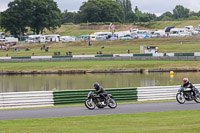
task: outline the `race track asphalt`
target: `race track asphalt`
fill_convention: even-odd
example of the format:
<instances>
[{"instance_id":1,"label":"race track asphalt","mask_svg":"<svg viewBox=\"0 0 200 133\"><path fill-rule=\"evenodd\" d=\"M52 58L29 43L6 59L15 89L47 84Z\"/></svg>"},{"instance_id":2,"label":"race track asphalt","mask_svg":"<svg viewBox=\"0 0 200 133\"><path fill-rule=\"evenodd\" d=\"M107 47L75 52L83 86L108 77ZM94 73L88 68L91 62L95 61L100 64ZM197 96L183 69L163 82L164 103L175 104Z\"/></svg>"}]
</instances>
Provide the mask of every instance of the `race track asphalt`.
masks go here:
<instances>
[{"instance_id":1,"label":"race track asphalt","mask_svg":"<svg viewBox=\"0 0 200 133\"><path fill-rule=\"evenodd\" d=\"M67 117L85 116L100 115L122 114L136 113L153 112L175 111L188 110L200 110L200 104L198 104L194 102L186 102L186 103L182 105L176 102L161 102L157 103L147 103L127 104L121 104L115 109L111 109L107 107L103 109L88 110L87 108L83 107L73 107L55 108L35 109L14 110L2 111L0 111L0 120L6 120L23 119L27 119L46 118Z\"/></svg>"}]
</instances>

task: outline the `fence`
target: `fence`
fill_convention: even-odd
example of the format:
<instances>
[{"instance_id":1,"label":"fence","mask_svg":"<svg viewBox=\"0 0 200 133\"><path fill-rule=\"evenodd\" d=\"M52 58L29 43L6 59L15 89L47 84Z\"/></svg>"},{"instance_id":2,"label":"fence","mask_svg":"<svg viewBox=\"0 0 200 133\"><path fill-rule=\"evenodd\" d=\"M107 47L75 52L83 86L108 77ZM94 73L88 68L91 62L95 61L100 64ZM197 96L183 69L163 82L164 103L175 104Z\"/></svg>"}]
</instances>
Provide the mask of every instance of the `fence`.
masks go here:
<instances>
[{"instance_id":1,"label":"fence","mask_svg":"<svg viewBox=\"0 0 200 133\"><path fill-rule=\"evenodd\" d=\"M144 54L107 54L89 55L78 55L60 56L39 56L21 57L0 57L0 61L2 62L9 61L13 62L15 61L19 61L23 62L28 61L36 61L36 60L40 61L45 59L49 59L49 61L54 61L51 59L60 59L77 60L77 58L81 60L89 59L90 60L94 60L99 58L112 60L117 59L120 57L133 57L132 60L136 59L151 60L157 59L170 60L181 60L179 59L186 60L200 60L200 53L196 52L197 53L162 53ZM155 57L159 57L160 58L155 58ZM123 59L123 58L119 58L121 59ZM173 57L175 58L170 58ZM108 58L109 57L111 58Z\"/></svg>"},{"instance_id":2,"label":"fence","mask_svg":"<svg viewBox=\"0 0 200 133\"><path fill-rule=\"evenodd\" d=\"M85 99L87 98L87 94L91 91L94 91L92 90L76 90L72 91L56 91L54 92L50 91L46 92L46 91L31 92L1 93L0 94L0 109L19 108L37 107L54 106L59 105L74 104L78 103L80 104L84 104ZM104 89L108 92L106 93L112 94L114 98L117 102L132 101L143 101L156 100L160 100L175 99L176 94L178 91L179 86L153 86L151 87L146 87L130 88L126 88ZM200 88L200 84L196 84L195 87L199 89Z\"/></svg>"},{"instance_id":3,"label":"fence","mask_svg":"<svg viewBox=\"0 0 200 133\"><path fill-rule=\"evenodd\" d=\"M76 103L84 103L87 97L87 95L90 91L94 91L92 90L80 90L78 91L61 91L53 92L54 100L54 105L56 105L71 104ZM136 101L137 99L137 88L127 88L123 89L106 89L107 93L112 94L114 96L115 100L120 101L131 101L129 100Z\"/></svg>"},{"instance_id":4,"label":"fence","mask_svg":"<svg viewBox=\"0 0 200 133\"><path fill-rule=\"evenodd\" d=\"M180 86L162 86L158 87L139 87L138 90L138 101L142 101L157 100L175 99L176 94L178 89Z\"/></svg>"},{"instance_id":5,"label":"fence","mask_svg":"<svg viewBox=\"0 0 200 133\"><path fill-rule=\"evenodd\" d=\"M146 87L138 87L138 101L143 101L158 100L166 100L175 99L179 88L180 88L180 84L179 86L162 86ZM194 86L198 89L200 88L200 84L195 84Z\"/></svg>"},{"instance_id":6,"label":"fence","mask_svg":"<svg viewBox=\"0 0 200 133\"><path fill-rule=\"evenodd\" d=\"M1 93L0 96L0 109L18 108L38 107L53 106L54 104L52 92L41 91L39 92L23 92Z\"/></svg>"}]
</instances>

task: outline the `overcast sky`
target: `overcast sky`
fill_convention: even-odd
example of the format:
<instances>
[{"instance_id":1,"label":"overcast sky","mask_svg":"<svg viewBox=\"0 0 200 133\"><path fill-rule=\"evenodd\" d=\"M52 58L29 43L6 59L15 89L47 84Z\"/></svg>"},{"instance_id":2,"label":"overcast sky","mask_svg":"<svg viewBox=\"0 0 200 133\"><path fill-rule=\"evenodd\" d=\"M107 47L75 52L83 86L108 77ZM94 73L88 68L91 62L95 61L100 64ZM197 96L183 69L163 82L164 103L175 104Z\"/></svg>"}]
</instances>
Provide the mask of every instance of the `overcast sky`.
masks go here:
<instances>
[{"instance_id":1,"label":"overcast sky","mask_svg":"<svg viewBox=\"0 0 200 133\"><path fill-rule=\"evenodd\" d=\"M131 0L133 8L134 10L135 6L138 6L139 10L143 11L144 12L154 13L158 15L159 15L167 11L172 11L175 7L177 5L182 5L187 8L188 8L193 11L200 11L200 0ZM79 10L79 8L82 4L82 2L88 1L86 0L53 0L56 1L58 3L58 7L63 11L67 9L67 10L71 11L75 11ZM9 2L14 1L12 0L0 0L0 11L3 11L7 9L7 6Z\"/></svg>"}]
</instances>

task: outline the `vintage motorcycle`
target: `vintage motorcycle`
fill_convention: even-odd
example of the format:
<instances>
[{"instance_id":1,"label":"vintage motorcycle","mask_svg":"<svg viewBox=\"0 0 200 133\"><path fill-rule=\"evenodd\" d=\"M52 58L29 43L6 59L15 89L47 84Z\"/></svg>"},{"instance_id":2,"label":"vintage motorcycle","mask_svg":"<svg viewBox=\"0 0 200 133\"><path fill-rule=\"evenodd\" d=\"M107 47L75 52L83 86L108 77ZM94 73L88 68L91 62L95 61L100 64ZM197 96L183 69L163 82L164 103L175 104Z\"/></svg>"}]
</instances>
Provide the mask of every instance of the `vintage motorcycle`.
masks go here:
<instances>
[{"instance_id":1,"label":"vintage motorcycle","mask_svg":"<svg viewBox=\"0 0 200 133\"><path fill-rule=\"evenodd\" d=\"M89 92L88 95L87 99L85 101L85 106L90 110L92 110L96 108L94 107L103 108L107 106L111 108L112 109L116 108L117 106L117 102L116 102L111 94L107 94L107 98L106 103L104 103L104 99L97 94L93 93L94 92Z\"/></svg>"},{"instance_id":2,"label":"vintage motorcycle","mask_svg":"<svg viewBox=\"0 0 200 133\"><path fill-rule=\"evenodd\" d=\"M194 93L191 88L188 88L180 87L176 96L176 100L181 104L184 104L186 100L187 101L193 101L193 99L196 103L200 103L200 95L199 91L195 88L195 95L194 97Z\"/></svg>"}]
</instances>

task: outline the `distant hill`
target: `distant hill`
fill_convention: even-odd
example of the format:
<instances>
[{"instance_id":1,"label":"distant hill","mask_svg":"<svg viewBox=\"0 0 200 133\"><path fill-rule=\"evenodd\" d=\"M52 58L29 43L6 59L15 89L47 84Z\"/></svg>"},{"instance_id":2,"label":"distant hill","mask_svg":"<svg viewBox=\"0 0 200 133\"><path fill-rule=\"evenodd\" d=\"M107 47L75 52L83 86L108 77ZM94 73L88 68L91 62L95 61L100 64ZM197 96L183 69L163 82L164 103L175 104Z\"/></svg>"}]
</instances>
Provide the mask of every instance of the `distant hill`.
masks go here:
<instances>
[{"instance_id":1,"label":"distant hill","mask_svg":"<svg viewBox=\"0 0 200 133\"><path fill-rule=\"evenodd\" d=\"M183 28L184 26L193 25L196 29L199 24L200 26L200 20L186 20L182 21L162 21L144 22L140 22L131 24L121 25L115 25L116 27L116 31L124 31L129 30L132 25L133 25L133 28L138 28L143 30L144 29L148 29L152 30L163 29L168 26L174 26L178 28ZM91 34L95 32L99 32L108 31L108 26L110 25L83 25L85 26L77 25L63 25L60 27L58 27L58 29L52 33L52 32L46 30L44 33L45 34L59 34L63 36L78 36L82 35ZM1 28L0 31L2 31Z\"/></svg>"},{"instance_id":2,"label":"distant hill","mask_svg":"<svg viewBox=\"0 0 200 133\"><path fill-rule=\"evenodd\" d=\"M110 25L90 25L86 26L74 25L62 25L61 27L57 29L54 33L61 34L59 35L66 36L78 36L87 34L91 34L95 32L108 31L108 26ZM200 24L200 20L186 20L182 21L157 21L149 22L141 23L143 22L135 23L133 25L133 28L146 29L155 30L159 29L163 29L168 26L174 26L178 28L182 28L185 26L191 25L195 27L196 29L199 24ZM133 24L128 24L126 25L115 25L116 27L116 31L124 31L129 30L132 25ZM45 32L49 34L51 32Z\"/></svg>"},{"instance_id":3,"label":"distant hill","mask_svg":"<svg viewBox=\"0 0 200 133\"><path fill-rule=\"evenodd\" d=\"M193 28L197 28L198 25L200 25L200 20L185 20L181 21L157 21L149 22L141 23L137 23L138 26L147 27L145 28L154 29L163 29L168 26L174 26L178 28L182 28L186 26L191 25L195 27Z\"/></svg>"}]
</instances>

